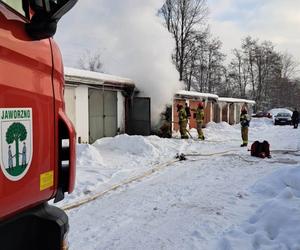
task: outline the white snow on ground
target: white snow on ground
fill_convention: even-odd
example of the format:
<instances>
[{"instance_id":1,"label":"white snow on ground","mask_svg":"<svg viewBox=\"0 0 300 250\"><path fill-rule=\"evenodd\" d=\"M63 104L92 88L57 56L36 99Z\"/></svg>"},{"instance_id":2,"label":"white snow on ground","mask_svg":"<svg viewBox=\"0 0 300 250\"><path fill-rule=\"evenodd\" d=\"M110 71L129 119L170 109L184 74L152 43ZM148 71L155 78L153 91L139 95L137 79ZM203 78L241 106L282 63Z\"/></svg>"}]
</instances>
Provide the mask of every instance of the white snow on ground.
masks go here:
<instances>
[{"instance_id":1,"label":"white snow on ground","mask_svg":"<svg viewBox=\"0 0 300 250\"><path fill-rule=\"evenodd\" d=\"M123 135L99 140L94 145L78 145L76 190L58 205L62 207L99 192L104 191L117 184L124 182L132 177L139 176L160 164L174 159L177 153L187 153L187 160L172 164L144 178L124 186L80 207L68 211L70 222L70 249L100 250L105 249L219 249L223 250L272 249L300 249L300 135L300 131L289 126L274 126L269 118L252 119L250 130L250 141L261 140L268 140L273 151L271 159L252 158L246 148L240 148L240 125L230 126L226 123L210 123L204 130L206 141L171 139L164 139L153 136L148 137ZM192 137L196 138L196 130L191 130Z\"/></svg>"},{"instance_id":2,"label":"white snow on ground","mask_svg":"<svg viewBox=\"0 0 300 250\"><path fill-rule=\"evenodd\" d=\"M266 177L259 180L252 188L252 192L258 196L264 197L265 201L246 221L242 222L240 226L235 226L226 232L219 242L217 249L287 249L296 250L300 249L300 171L299 166L295 168L282 169Z\"/></svg>"}]
</instances>

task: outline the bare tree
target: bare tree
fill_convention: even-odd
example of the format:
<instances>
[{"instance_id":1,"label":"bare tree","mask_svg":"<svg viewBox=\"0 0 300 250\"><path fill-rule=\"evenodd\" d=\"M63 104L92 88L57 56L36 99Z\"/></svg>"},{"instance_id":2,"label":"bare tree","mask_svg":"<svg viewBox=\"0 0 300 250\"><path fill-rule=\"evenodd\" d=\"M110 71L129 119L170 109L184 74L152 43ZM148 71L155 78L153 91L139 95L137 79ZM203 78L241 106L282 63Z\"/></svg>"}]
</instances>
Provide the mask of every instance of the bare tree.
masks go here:
<instances>
[{"instance_id":1,"label":"bare tree","mask_svg":"<svg viewBox=\"0 0 300 250\"><path fill-rule=\"evenodd\" d=\"M257 40L253 39L249 36L242 41L242 50L244 54L245 62L247 66L249 74L249 78L252 86L252 94L254 97L256 90L255 71L254 61L255 55L255 49L257 46Z\"/></svg>"},{"instance_id":2,"label":"bare tree","mask_svg":"<svg viewBox=\"0 0 300 250\"><path fill-rule=\"evenodd\" d=\"M98 52L96 52L92 53L91 51L87 50L86 50L84 54L79 58L78 63L79 68L92 71L99 72L103 72L102 67L103 69L103 65L101 59L101 54Z\"/></svg>"},{"instance_id":3,"label":"bare tree","mask_svg":"<svg viewBox=\"0 0 300 250\"><path fill-rule=\"evenodd\" d=\"M259 108L265 106L269 101L269 97L270 85L280 77L281 67L281 61L279 53L275 51L274 46L270 41L264 41L260 43L258 39L254 39L249 36L242 40L241 50L233 49L234 57L230 65L231 67L230 76L234 83L240 89L240 97L249 97L255 99ZM251 90L247 87L250 83Z\"/></svg>"},{"instance_id":4,"label":"bare tree","mask_svg":"<svg viewBox=\"0 0 300 250\"><path fill-rule=\"evenodd\" d=\"M297 84L291 84L294 82L290 77L295 76L298 64L293 59L293 57L287 54L282 54L276 51L272 42L268 41L259 42L259 39L254 39L249 36L242 40L242 45L240 50L236 49L233 50L234 57L230 64L228 75L227 83L239 89L239 96L245 98L250 97L256 101L258 109L265 109L281 103L289 104L292 99L292 93L297 93ZM289 101L283 101L286 97Z\"/></svg>"},{"instance_id":5,"label":"bare tree","mask_svg":"<svg viewBox=\"0 0 300 250\"><path fill-rule=\"evenodd\" d=\"M194 63L195 67L193 74L192 85L195 90L202 92L211 92L209 93L215 92L216 86L221 83L223 76L224 71L223 68L223 62L226 56L221 52L221 48L222 44L220 40L216 38L211 38L209 34L206 34L206 36L195 40L194 47L195 45L195 50L193 54L196 59Z\"/></svg>"},{"instance_id":6,"label":"bare tree","mask_svg":"<svg viewBox=\"0 0 300 250\"><path fill-rule=\"evenodd\" d=\"M291 78L295 77L296 73L300 70L298 70L299 66L299 62L296 62L293 56L290 54L286 52L281 54L282 68L282 70L281 75L282 73L282 78Z\"/></svg>"},{"instance_id":7,"label":"bare tree","mask_svg":"<svg viewBox=\"0 0 300 250\"><path fill-rule=\"evenodd\" d=\"M183 78L186 84L186 89L190 91L191 87L195 85L194 83L200 71L201 75L200 77L201 79L201 88L203 81L205 72L203 68L201 71L201 67L207 62L205 62L206 58L207 45L209 33L208 29L203 32L195 32L191 38L189 40L187 46L187 50L185 63L184 67Z\"/></svg>"},{"instance_id":8,"label":"bare tree","mask_svg":"<svg viewBox=\"0 0 300 250\"><path fill-rule=\"evenodd\" d=\"M233 51L233 56L234 56L230 64L228 77L233 81L233 85L237 85L239 96L240 97L245 98L246 96L246 89L249 83L249 73L248 66L245 62L245 59L241 50L235 49Z\"/></svg>"},{"instance_id":9,"label":"bare tree","mask_svg":"<svg viewBox=\"0 0 300 250\"><path fill-rule=\"evenodd\" d=\"M298 80L293 80L285 78L280 78L272 84L270 93L270 107L287 107L292 109L296 108L300 109L300 84Z\"/></svg>"},{"instance_id":10,"label":"bare tree","mask_svg":"<svg viewBox=\"0 0 300 250\"><path fill-rule=\"evenodd\" d=\"M216 85L216 92L219 96L230 97L239 97L239 93L237 89L234 84L236 84L235 83L231 75L231 74L226 67L222 67L221 71L221 75L222 77L220 80L220 84Z\"/></svg>"},{"instance_id":11,"label":"bare tree","mask_svg":"<svg viewBox=\"0 0 300 250\"><path fill-rule=\"evenodd\" d=\"M213 92L215 86L220 80L220 71L222 68L222 64L225 58L225 55L220 51L222 46L222 42L218 39L216 38L211 39L208 44L207 67L207 71L206 84L204 84L208 87L206 88L209 93Z\"/></svg>"},{"instance_id":12,"label":"bare tree","mask_svg":"<svg viewBox=\"0 0 300 250\"><path fill-rule=\"evenodd\" d=\"M166 0L165 4L164 4L159 13L162 15L165 21L167 29L171 32L174 38L175 42L175 52L173 56L174 61L177 69L179 73L179 80L185 80L184 77L186 69L185 66L189 63L186 61L190 60L189 56L190 46L196 31L197 31L201 28L208 13L208 9L206 4L206 0ZM190 88L188 85L188 90Z\"/></svg>"}]
</instances>

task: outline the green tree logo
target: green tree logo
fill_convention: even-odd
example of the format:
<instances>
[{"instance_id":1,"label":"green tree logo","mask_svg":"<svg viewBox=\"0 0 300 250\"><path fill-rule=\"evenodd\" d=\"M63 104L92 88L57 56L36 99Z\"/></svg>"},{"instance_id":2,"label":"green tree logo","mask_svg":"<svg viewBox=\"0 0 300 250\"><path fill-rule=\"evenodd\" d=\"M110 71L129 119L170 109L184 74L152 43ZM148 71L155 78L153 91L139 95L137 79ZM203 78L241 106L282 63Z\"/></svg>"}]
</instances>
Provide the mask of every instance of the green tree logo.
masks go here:
<instances>
[{"instance_id":1,"label":"green tree logo","mask_svg":"<svg viewBox=\"0 0 300 250\"><path fill-rule=\"evenodd\" d=\"M16 122L15 122L10 125L6 133L6 142L9 144L11 144L15 142L15 150L16 166L14 166L18 169L20 167L19 160L19 153L20 155L19 148L19 142L20 142L24 141L27 137L27 131L25 127L22 123Z\"/></svg>"}]
</instances>

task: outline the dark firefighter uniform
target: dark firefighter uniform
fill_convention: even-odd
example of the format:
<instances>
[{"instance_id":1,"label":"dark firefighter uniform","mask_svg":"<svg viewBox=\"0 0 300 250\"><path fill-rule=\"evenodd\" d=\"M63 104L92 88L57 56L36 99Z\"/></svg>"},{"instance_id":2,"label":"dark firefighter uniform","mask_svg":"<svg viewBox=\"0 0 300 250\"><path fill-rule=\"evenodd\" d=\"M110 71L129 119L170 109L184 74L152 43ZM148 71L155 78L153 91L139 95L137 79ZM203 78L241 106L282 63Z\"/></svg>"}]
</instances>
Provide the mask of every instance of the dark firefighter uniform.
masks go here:
<instances>
[{"instance_id":1,"label":"dark firefighter uniform","mask_svg":"<svg viewBox=\"0 0 300 250\"><path fill-rule=\"evenodd\" d=\"M184 139L188 139L187 131L186 129L188 121L187 113L186 112L185 108L181 105L179 105L178 108L178 112L179 122L181 138Z\"/></svg>"},{"instance_id":2,"label":"dark firefighter uniform","mask_svg":"<svg viewBox=\"0 0 300 250\"><path fill-rule=\"evenodd\" d=\"M299 113L296 108L293 112L291 119L292 119L292 124L296 130L297 126L298 128L299 120Z\"/></svg>"},{"instance_id":3,"label":"dark firefighter uniform","mask_svg":"<svg viewBox=\"0 0 300 250\"><path fill-rule=\"evenodd\" d=\"M248 114L246 109L242 109L240 117L241 130L241 134L243 143L242 142L241 147L247 146L248 142L248 130L250 123L250 118Z\"/></svg>"},{"instance_id":4,"label":"dark firefighter uniform","mask_svg":"<svg viewBox=\"0 0 300 250\"><path fill-rule=\"evenodd\" d=\"M204 136L202 128L204 120L204 113L203 104L201 103L199 103L197 108L196 111L196 121L197 125L198 139L204 140Z\"/></svg>"}]
</instances>

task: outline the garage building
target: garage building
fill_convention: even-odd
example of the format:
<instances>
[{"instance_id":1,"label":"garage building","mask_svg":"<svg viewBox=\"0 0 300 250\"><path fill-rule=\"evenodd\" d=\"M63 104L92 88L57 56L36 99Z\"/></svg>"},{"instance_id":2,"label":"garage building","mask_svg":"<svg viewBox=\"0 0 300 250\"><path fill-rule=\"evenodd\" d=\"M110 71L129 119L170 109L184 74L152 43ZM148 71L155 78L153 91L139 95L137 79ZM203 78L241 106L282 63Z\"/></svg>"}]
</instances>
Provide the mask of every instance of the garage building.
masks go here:
<instances>
[{"instance_id":1,"label":"garage building","mask_svg":"<svg viewBox=\"0 0 300 250\"><path fill-rule=\"evenodd\" d=\"M126 132L127 113L126 108L127 97L132 95L135 88L135 83L130 79L101 73L65 67L65 92L64 94L66 106L66 112L76 128L78 142L83 143L92 143L103 137L115 136L116 134Z\"/></svg>"}]
</instances>

